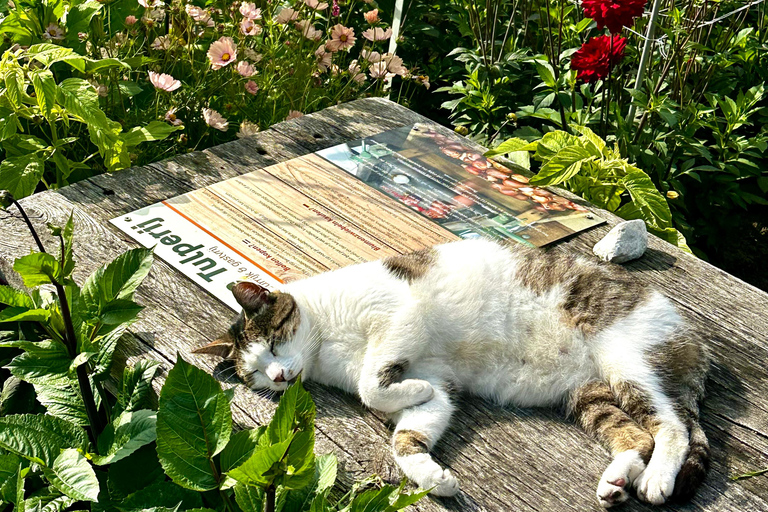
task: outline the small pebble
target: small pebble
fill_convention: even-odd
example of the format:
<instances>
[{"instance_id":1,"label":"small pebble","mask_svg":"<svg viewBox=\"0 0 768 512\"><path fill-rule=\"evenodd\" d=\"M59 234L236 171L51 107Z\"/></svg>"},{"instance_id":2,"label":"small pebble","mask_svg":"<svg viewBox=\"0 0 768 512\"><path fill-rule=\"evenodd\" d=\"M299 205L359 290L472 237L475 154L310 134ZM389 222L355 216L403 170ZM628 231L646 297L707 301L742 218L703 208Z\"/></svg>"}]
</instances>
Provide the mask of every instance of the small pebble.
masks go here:
<instances>
[{"instance_id":1,"label":"small pebble","mask_svg":"<svg viewBox=\"0 0 768 512\"><path fill-rule=\"evenodd\" d=\"M620 222L602 239L594 246L593 251L601 260L616 263L624 263L641 257L647 248L648 238L646 227L644 221L640 219Z\"/></svg>"}]
</instances>

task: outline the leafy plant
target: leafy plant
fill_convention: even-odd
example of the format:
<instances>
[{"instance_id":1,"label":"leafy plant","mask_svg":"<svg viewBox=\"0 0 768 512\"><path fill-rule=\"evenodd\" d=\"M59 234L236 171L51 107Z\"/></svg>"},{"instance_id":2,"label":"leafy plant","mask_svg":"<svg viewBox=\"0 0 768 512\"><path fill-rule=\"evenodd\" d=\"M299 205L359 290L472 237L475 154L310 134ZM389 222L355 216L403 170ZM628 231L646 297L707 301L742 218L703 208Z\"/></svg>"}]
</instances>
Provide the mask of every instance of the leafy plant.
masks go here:
<instances>
[{"instance_id":1,"label":"leafy plant","mask_svg":"<svg viewBox=\"0 0 768 512\"><path fill-rule=\"evenodd\" d=\"M285 392L270 423L257 429L232 432L231 402L234 389L224 390L212 376L178 357L162 388L155 408L152 385L159 364L144 360L132 368L111 368L118 340L143 309L132 297L150 270L154 255L147 249L131 249L94 272L79 286L73 279L73 217L62 227L48 226L61 245L55 256L47 252L26 214L10 193L1 191L0 204L18 207L40 250L17 259L14 265L28 291L0 285L0 329L0 383L0 511L38 509L44 512L61 512L74 506L96 512L184 511L253 512L261 511L310 512L353 511L396 512L419 500L427 491L405 493L405 481L398 487L383 484L375 476L358 483L342 497L332 497L338 465L334 455L314 456L315 405L299 381Z\"/></svg>"},{"instance_id":2,"label":"leafy plant","mask_svg":"<svg viewBox=\"0 0 768 512\"><path fill-rule=\"evenodd\" d=\"M609 148L603 140L587 127L573 125L573 129L579 132L579 137L562 131L547 132L539 141L529 142L519 138L512 138L502 143L494 150L487 152L486 157L521 151L534 152L534 159L541 163L538 173L529 180L532 185L543 186L561 185L588 200L599 207L615 212L625 219L643 219L651 232L670 242L687 250L685 239L673 226L671 213L666 200L658 191L650 177L643 171L622 158L618 148Z\"/></svg>"}]
</instances>

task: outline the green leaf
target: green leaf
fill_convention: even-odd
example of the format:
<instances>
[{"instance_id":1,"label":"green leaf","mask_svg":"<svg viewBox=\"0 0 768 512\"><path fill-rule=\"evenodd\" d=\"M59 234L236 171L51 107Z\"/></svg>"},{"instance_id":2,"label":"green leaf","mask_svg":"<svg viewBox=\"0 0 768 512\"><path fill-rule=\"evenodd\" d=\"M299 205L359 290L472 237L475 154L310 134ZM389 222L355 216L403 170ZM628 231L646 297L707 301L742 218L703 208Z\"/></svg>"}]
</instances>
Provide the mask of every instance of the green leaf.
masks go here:
<instances>
[{"instance_id":1,"label":"green leaf","mask_svg":"<svg viewBox=\"0 0 768 512\"><path fill-rule=\"evenodd\" d=\"M672 216L667 201L656 188L653 182L647 174L634 166L627 164L627 174L622 178L621 183L629 193L633 202L642 214L644 220L650 225L659 229L664 229L672 226Z\"/></svg>"},{"instance_id":2,"label":"green leaf","mask_svg":"<svg viewBox=\"0 0 768 512\"><path fill-rule=\"evenodd\" d=\"M138 248L127 251L108 264L98 269L87 278L83 286L81 297L92 319L97 319L101 321L102 316L113 301L120 300L131 300L135 291L149 272L153 261L153 254L151 249Z\"/></svg>"},{"instance_id":3,"label":"green leaf","mask_svg":"<svg viewBox=\"0 0 768 512\"><path fill-rule=\"evenodd\" d=\"M60 266L55 257L47 253L33 253L15 260L13 268L22 278L26 287L31 288L45 284L51 284L57 279L60 274Z\"/></svg>"},{"instance_id":4,"label":"green leaf","mask_svg":"<svg viewBox=\"0 0 768 512\"><path fill-rule=\"evenodd\" d=\"M43 465L51 467L62 450L69 448L75 448L86 452L88 443L85 431L73 423L48 415L23 414L0 417L0 447L11 452Z\"/></svg>"},{"instance_id":5,"label":"green leaf","mask_svg":"<svg viewBox=\"0 0 768 512\"><path fill-rule=\"evenodd\" d=\"M158 481L163 481L165 477L156 452L155 446L150 444L140 448L129 456L109 465L108 476L108 484L110 497L120 500Z\"/></svg>"},{"instance_id":6,"label":"green leaf","mask_svg":"<svg viewBox=\"0 0 768 512\"><path fill-rule=\"evenodd\" d=\"M586 143L585 146L590 153L599 158L603 156L606 145L605 141L596 134L589 128L585 126L576 125L572 125L573 129L581 134L582 141Z\"/></svg>"},{"instance_id":7,"label":"green leaf","mask_svg":"<svg viewBox=\"0 0 768 512\"><path fill-rule=\"evenodd\" d=\"M292 436L282 442L255 449L251 456L245 463L238 467L229 471L228 475L238 481L247 485L266 486L272 484L277 474L277 470L276 466L283 458L287 452L292 440Z\"/></svg>"},{"instance_id":8,"label":"green leaf","mask_svg":"<svg viewBox=\"0 0 768 512\"><path fill-rule=\"evenodd\" d=\"M87 81L77 78L69 78L59 83L59 102L64 105L69 114L77 117L87 125L91 140L97 147L109 172L125 168L130 166L130 160L127 148L120 137L122 129L120 124L109 119L100 108L97 94L91 85Z\"/></svg>"},{"instance_id":9,"label":"green leaf","mask_svg":"<svg viewBox=\"0 0 768 512\"><path fill-rule=\"evenodd\" d=\"M99 484L95 472L82 453L72 448L67 448L54 460L53 467L45 473L52 485L71 498L82 501L97 501L99 493Z\"/></svg>"},{"instance_id":10,"label":"green leaf","mask_svg":"<svg viewBox=\"0 0 768 512\"><path fill-rule=\"evenodd\" d=\"M238 431L232 435L226 447L221 453L220 459L222 472L226 473L230 470L243 464L250 457L257 446L260 438L266 430L265 425L256 429L250 429Z\"/></svg>"},{"instance_id":11,"label":"green leaf","mask_svg":"<svg viewBox=\"0 0 768 512\"><path fill-rule=\"evenodd\" d=\"M66 347L61 342L52 340L45 340L38 342L19 341L0 344L2 346L10 346L23 349L24 353L17 356L9 363L7 367L13 375L32 383L48 380L58 377L67 376L72 360Z\"/></svg>"},{"instance_id":12,"label":"green leaf","mask_svg":"<svg viewBox=\"0 0 768 512\"><path fill-rule=\"evenodd\" d=\"M0 322L16 322L21 321L46 322L50 315L50 311L43 309L27 309L23 307L8 307L0 312Z\"/></svg>"},{"instance_id":13,"label":"green leaf","mask_svg":"<svg viewBox=\"0 0 768 512\"><path fill-rule=\"evenodd\" d=\"M9 139L15 135L16 135L18 126L18 117L16 113L4 109L0 109L0 142Z\"/></svg>"},{"instance_id":14,"label":"green leaf","mask_svg":"<svg viewBox=\"0 0 768 512\"><path fill-rule=\"evenodd\" d=\"M85 59L81 56L75 53L71 48L67 48L62 46L49 43L43 43L30 46L25 55L32 60L39 62L46 68L58 62L65 62L82 73L85 73Z\"/></svg>"},{"instance_id":15,"label":"green leaf","mask_svg":"<svg viewBox=\"0 0 768 512\"><path fill-rule=\"evenodd\" d=\"M131 300L125 299L117 299L108 303L101 312L101 323L105 325L113 325L131 322L136 319L138 315L144 308Z\"/></svg>"},{"instance_id":16,"label":"green leaf","mask_svg":"<svg viewBox=\"0 0 768 512\"><path fill-rule=\"evenodd\" d=\"M89 422L76 378L70 377L63 377L59 378L44 378L34 382L34 386L38 401L45 407L48 414L80 426L87 426Z\"/></svg>"},{"instance_id":17,"label":"green leaf","mask_svg":"<svg viewBox=\"0 0 768 512\"><path fill-rule=\"evenodd\" d=\"M111 367L114 353L117 347L118 342L129 326L127 322L116 327L110 332L94 341L97 349L97 354L92 363L93 369L91 373L92 377L98 380L108 377Z\"/></svg>"},{"instance_id":18,"label":"green leaf","mask_svg":"<svg viewBox=\"0 0 768 512\"><path fill-rule=\"evenodd\" d=\"M15 62L13 66L4 66L0 71L5 87L5 97L10 102L11 106L17 108L21 107L23 94L25 90L25 82L24 71Z\"/></svg>"},{"instance_id":19,"label":"green leaf","mask_svg":"<svg viewBox=\"0 0 768 512\"><path fill-rule=\"evenodd\" d=\"M125 412L116 418L105 429L98 439L98 451L100 455L94 455L92 459L95 465L110 464L127 457L143 446L156 440L156 425L157 417L155 411L149 410L140 410L131 412Z\"/></svg>"},{"instance_id":20,"label":"green leaf","mask_svg":"<svg viewBox=\"0 0 768 512\"><path fill-rule=\"evenodd\" d=\"M538 159L542 161L547 161L564 148L570 146L578 145L578 138L563 131L555 131L545 134L537 144L535 156Z\"/></svg>"},{"instance_id":21,"label":"green leaf","mask_svg":"<svg viewBox=\"0 0 768 512\"><path fill-rule=\"evenodd\" d=\"M142 408L151 407L150 399L153 391L151 383L157 373L159 367L159 363L155 361L145 360L136 362L134 367L125 369L122 377L121 384L117 397L120 410L130 411L137 410Z\"/></svg>"},{"instance_id":22,"label":"green leaf","mask_svg":"<svg viewBox=\"0 0 768 512\"><path fill-rule=\"evenodd\" d=\"M35 305L32 299L28 294L24 292L5 285L0 285L0 304L2 304L29 309L34 309Z\"/></svg>"},{"instance_id":23,"label":"green leaf","mask_svg":"<svg viewBox=\"0 0 768 512\"><path fill-rule=\"evenodd\" d=\"M122 95L129 98L140 94L143 90L140 85L136 82L132 81L121 81L118 83L118 87Z\"/></svg>"},{"instance_id":24,"label":"green leaf","mask_svg":"<svg viewBox=\"0 0 768 512\"><path fill-rule=\"evenodd\" d=\"M34 192L43 175L44 167L43 160L34 153L25 155L9 157L5 158L0 165L0 190L8 190L13 196L17 200L30 195Z\"/></svg>"},{"instance_id":25,"label":"green leaf","mask_svg":"<svg viewBox=\"0 0 768 512\"><path fill-rule=\"evenodd\" d=\"M178 510L192 510L200 508L202 504L201 494L184 488L172 482L166 481L158 481L149 486L134 493L123 500L119 505L119 510L130 511L137 511L149 509L156 507L163 507L171 510L178 507Z\"/></svg>"},{"instance_id":26,"label":"green leaf","mask_svg":"<svg viewBox=\"0 0 768 512\"><path fill-rule=\"evenodd\" d=\"M90 74L98 72L102 72L105 70L113 68L122 68L130 70L131 68L128 64L118 59L112 58L105 58L100 60L90 61L90 60L86 62L86 73Z\"/></svg>"},{"instance_id":27,"label":"green leaf","mask_svg":"<svg viewBox=\"0 0 768 512\"><path fill-rule=\"evenodd\" d=\"M485 156L489 158L493 156L502 155L509 153L520 151L535 151L538 143L530 142L514 137L516 138L511 138L503 142L495 148L485 153Z\"/></svg>"},{"instance_id":28,"label":"green leaf","mask_svg":"<svg viewBox=\"0 0 768 512\"><path fill-rule=\"evenodd\" d=\"M579 146L569 146L560 150L543 165L538 173L530 179L530 183L537 186L556 185L566 181L579 173L583 164L596 158L584 148Z\"/></svg>"},{"instance_id":29,"label":"green leaf","mask_svg":"<svg viewBox=\"0 0 768 512\"><path fill-rule=\"evenodd\" d=\"M240 507L243 512L263 512L264 508L264 503L265 493L261 488L238 483L234 488L236 502Z\"/></svg>"},{"instance_id":30,"label":"green leaf","mask_svg":"<svg viewBox=\"0 0 768 512\"><path fill-rule=\"evenodd\" d=\"M549 87L554 89L557 85L554 73L554 70L550 64L545 62L538 62L534 62L534 63L538 73L543 83Z\"/></svg>"},{"instance_id":31,"label":"green leaf","mask_svg":"<svg viewBox=\"0 0 768 512\"><path fill-rule=\"evenodd\" d=\"M213 457L224 449L230 437L232 426L229 397L221 389L220 385L211 375L186 362L179 356L174 367L169 373L160 395L157 419L157 451L166 474L176 483L190 489L204 491L218 488L219 482L214 471Z\"/></svg>"},{"instance_id":32,"label":"green leaf","mask_svg":"<svg viewBox=\"0 0 768 512\"><path fill-rule=\"evenodd\" d=\"M281 395L279 404L265 434L271 443L277 443L292 437L294 432L304 430L314 430L315 406L309 393L304 389L300 379Z\"/></svg>"},{"instance_id":33,"label":"green leaf","mask_svg":"<svg viewBox=\"0 0 768 512\"><path fill-rule=\"evenodd\" d=\"M143 142L163 140L176 131L183 129L183 126L174 126L168 123L160 121L153 121L145 126L132 128L130 131L121 135L126 146L131 147L135 146Z\"/></svg>"},{"instance_id":34,"label":"green leaf","mask_svg":"<svg viewBox=\"0 0 768 512\"><path fill-rule=\"evenodd\" d=\"M0 503L15 503L17 494L17 480L20 472L23 466L22 459L14 454L8 454L4 455L0 455Z\"/></svg>"},{"instance_id":35,"label":"green leaf","mask_svg":"<svg viewBox=\"0 0 768 512\"><path fill-rule=\"evenodd\" d=\"M53 106L54 106L57 92L57 86L52 72L48 70L42 70L32 73L32 81L38 105L44 117L50 119Z\"/></svg>"},{"instance_id":36,"label":"green leaf","mask_svg":"<svg viewBox=\"0 0 768 512\"><path fill-rule=\"evenodd\" d=\"M89 31L89 26L92 18L99 13L103 5L95 0L87 0L84 2L73 2L67 14L66 20L67 34L66 38L69 46L73 46L79 42L78 33Z\"/></svg>"},{"instance_id":37,"label":"green leaf","mask_svg":"<svg viewBox=\"0 0 768 512\"><path fill-rule=\"evenodd\" d=\"M30 384L14 376L10 376L2 383L2 393L0 393L0 416L36 412L35 388Z\"/></svg>"}]
</instances>

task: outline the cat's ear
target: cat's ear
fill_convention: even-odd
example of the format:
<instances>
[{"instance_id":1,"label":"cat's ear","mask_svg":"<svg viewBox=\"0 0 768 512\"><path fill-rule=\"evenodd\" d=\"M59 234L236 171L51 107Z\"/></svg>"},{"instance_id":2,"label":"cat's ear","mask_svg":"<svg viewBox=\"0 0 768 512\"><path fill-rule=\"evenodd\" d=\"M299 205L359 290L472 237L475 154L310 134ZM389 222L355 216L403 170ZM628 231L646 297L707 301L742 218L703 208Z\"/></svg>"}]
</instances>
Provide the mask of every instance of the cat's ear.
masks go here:
<instances>
[{"instance_id":1,"label":"cat's ear","mask_svg":"<svg viewBox=\"0 0 768 512\"><path fill-rule=\"evenodd\" d=\"M228 332L225 335L202 347L200 347L192 351L192 353L199 354L208 354L218 356L227 359L231 359L234 354L234 348L235 350L234 342Z\"/></svg>"},{"instance_id":2,"label":"cat's ear","mask_svg":"<svg viewBox=\"0 0 768 512\"><path fill-rule=\"evenodd\" d=\"M265 288L253 283L243 281L233 285L232 292L236 300L243 308L246 313L258 313L267 302L269 291Z\"/></svg>"}]
</instances>

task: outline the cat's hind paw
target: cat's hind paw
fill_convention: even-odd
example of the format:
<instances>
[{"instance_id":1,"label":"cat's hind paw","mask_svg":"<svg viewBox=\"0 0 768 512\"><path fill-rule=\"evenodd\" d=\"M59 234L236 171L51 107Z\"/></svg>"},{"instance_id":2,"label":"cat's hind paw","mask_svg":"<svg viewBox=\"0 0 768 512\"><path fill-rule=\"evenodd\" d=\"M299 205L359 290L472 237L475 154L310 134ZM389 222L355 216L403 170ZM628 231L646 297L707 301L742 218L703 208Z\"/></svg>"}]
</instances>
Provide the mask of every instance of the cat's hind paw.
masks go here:
<instances>
[{"instance_id":1,"label":"cat's hind paw","mask_svg":"<svg viewBox=\"0 0 768 512\"><path fill-rule=\"evenodd\" d=\"M627 481L622 478L610 482L602 479L597 488L597 497L600 505L604 508L608 508L622 503L628 499L628 494L625 488Z\"/></svg>"},{"instance_id":2,"label":"cat's hind paw","mask_svg":"<svg viewBox=\"0 0 768 512\"><path fill-rule=\"evenodd\" d=\"M620 504L627 500L629 496L627 490L631 484L642 472L645 468L645 464L640 455L636 450L628 450L617 455L609 466L605 470L598 485L596 494L599 504L605 508Z\"/></svg>"},{"instance_id":3,"label":"cat's hind paw","mask_svg":"<svg viewBox=\"0 0 768 512\"><path fill-rule=\"evenodd\" d=\"M636 483L637 496L642 501L656 505L664 504L672 495L674 490L675 478L675 474L662 468L658 469L650 464L642 474L641 474Z\"/></svg>"},{"instance_id":4,"label":"cat's hind paw","mask_svg":"<svg viewBox=\"0 0 768 512\"><path fill-rule=\"evenodd\" d=\"M420 486L425 489L431 489L430 494L437 496L448 497L453 496L459 492L459 483L455 476L447 469L440 469L426 478L425 478L423 482L418 482Z\"/></svg>"}]
</instances>

